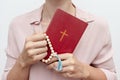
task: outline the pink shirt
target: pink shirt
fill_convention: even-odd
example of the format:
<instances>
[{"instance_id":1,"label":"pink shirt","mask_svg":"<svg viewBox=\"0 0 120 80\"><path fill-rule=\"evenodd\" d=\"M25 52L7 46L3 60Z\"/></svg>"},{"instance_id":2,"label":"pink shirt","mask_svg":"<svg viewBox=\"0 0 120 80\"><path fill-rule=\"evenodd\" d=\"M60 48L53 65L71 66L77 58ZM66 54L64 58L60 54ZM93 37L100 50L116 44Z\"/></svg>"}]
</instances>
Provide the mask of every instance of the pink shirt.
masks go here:
<instances>
[{"instance_id":1,"label":"pink shirt","mask_svg":"<svg viewBox=\"0 0 120 80\"><path fill-rule=\"evenodd\" d=\"M113 57L112 48L110 35L107 22L105 21L101 18L96 17L77 8L76 9L76 17L88 23L89 24L87 28L76 48L73 53L77 58L80 61L85 63L90 64L97 68L99 68L104 72L107 77L107 80L117 80L116 76L115 67L113 60ZM6 48L7 60L2 80L6 80L7 75L8 73L15 63L17 58L18 58L24 46L25 40L26 37L32 35L34 31L33 29L35 26L35 30L39 32L43 32L42 26L38 23L40 23L42 8L42 7L33 11L18 17L14 19L10 26L9 30L8 45L7 50ZM37 63L39 64L35 64L31 67L30 71L30 75L29 80L81 80L79 79L73 79L65 78L58 74L54 73L54 72L47 69L46 70L46 65L41 62Z\"/></svg>"}]
</instances>

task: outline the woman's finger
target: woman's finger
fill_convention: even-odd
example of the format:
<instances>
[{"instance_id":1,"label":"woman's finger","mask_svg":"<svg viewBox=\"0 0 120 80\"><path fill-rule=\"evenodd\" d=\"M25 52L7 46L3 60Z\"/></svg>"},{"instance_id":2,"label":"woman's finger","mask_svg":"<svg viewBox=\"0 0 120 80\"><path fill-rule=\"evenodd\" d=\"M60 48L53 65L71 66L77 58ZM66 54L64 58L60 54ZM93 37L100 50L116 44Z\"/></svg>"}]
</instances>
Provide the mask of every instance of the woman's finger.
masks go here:
<instances>
[{"instance_id":1,"label":"woman's finger","mask_svg":"<svg viewBox=\"0 0 120 80\"><path fill-rule=\"evenodd\" d=\"M39 61L45 57L46 55L47 57L47 53L41 53L43 54L35 55L32 57L33 61Z\"/></svg>"},{"instance_id":2,"label":"woman's finger","mask_svg":"<svg viewBox=\"0 0 120 80\"><path fill-rule=\"evenodd\" d=\"M74 66L65 66L67 67L63 67L62 71L59 72L63 73L67 73L65 72L73 73L74 71Z\"/></svg>"},{"instance_id":3,"label":"woman's finger","mask_svg":"<svg viewBox=\"0 0 120 80\"><path fill-rule=\"evenodd\" d=\"M48 65L58 61L59 60L55 57L54 57L47 63Z\"/></svg>"},{"instance_id":4,"label":"woman's finger","mask_svg":"<svg viewBox=\"0 0 120 80\"><path fill-rule=\"evenodd\" d=\"M74 76L73 73L65 72L67 73L62 73L63 76L67 78L72 78Z\"/></svg>"},{"instance_id":5,"label":"woman's finger","mask_svg":"<svg viewBox=\"0 0 120 80\"><path fill-rule=\"evenodd\" d=\"M62 61L62 66L64 67L74 65L75 62L74 61L71 57L70 59L69 59Z\"/></svg>"},{"instance_id":6,"label":"woman's finger","mask_svg":"<svg viewBox=\"0 0 120 80\"><path fill-rule=\"evenodd\" d=\"M73 64L73 61L72 64L70 60L64 60L66 61L62 61L62 68L63 66L62 72L71 71L75 70L74 69ZM57 68L58 64L58 62L53 62L55 63L52 63L48 65L48 69L53 69Z\"/></svg>"},{"instance_id":7,"label":"woman's finger","mask_svg":"<svg viewBox=\"0 0 120 80\"><path fill-rule=\"evenodd\" d=\"M33 42L33 44L34 48L38 48L47 46L47 42L48 41L45 40L41 41Z\"/></svg>"},{"instance_id":8,"label":"woman's finger","mask_svg":"<svg viewBox=\"0 0 120 80\"><path fill-rule=\"evenodd\" d=\"M67 59L72 57L72 54L70 53L62 53L64 54L59 54L58 56L61 60L62 61L67 60ZM55 57L54 57L47 63L49 64L53 63L59 60Z\"/></svg>"},{"instance_id":9,"label":"woman's finger","mask_svg":"<svg viewBox=\"0 0 120 80\"><path fill-rule=\"evenodd\" d=\"M58 55L61 60L65 60L74 56L73 55L72 53L63 53L65 54L60 54Z\"/></svg>"},{"instance_id":10,"label":"woman's finger","mask_svg":"<svg viewBox=\"0 0 120 80\"><path fill-rule=\"evenodd\" d=\"M44 40L46 39L45 35L42 33L36 33L38 34L34 34L31 36L26 38L26 42L30 41L34 42Z\"/></svg>"},{"instance_id":11,"label":"woman's finger","mask_svg":"<svg viewBox=\"0 0 120 80\"><path fill-rule=\"evenodd\" d=\"M58 64L58 62L56 62L49 64L47 67L47 69L56 69Z\"/></svg>"},{"instance_id":12,"label":"woman's finger","mask_svg":"<svg viewBox=\"0 0 120 80\"><path fill-rule=\"evenodd\" d=\"M47 52L48 48L46 47L41 47L43 48L32 49L28 50L28 55L30 56L37 55Z\"/></svg>"},{"instance_id":13,"label":"woman's finger","mask_svg":"<svg viewBox=\"0 0 120 80\"><path fill-rule=\"evenodd\" d=\"M42 40L44 41L40 41L34 42L30 41L26 43L25 48L28 49L39 48L47 46L47 44L46 40Z\"/></svg>"}]
</instances>

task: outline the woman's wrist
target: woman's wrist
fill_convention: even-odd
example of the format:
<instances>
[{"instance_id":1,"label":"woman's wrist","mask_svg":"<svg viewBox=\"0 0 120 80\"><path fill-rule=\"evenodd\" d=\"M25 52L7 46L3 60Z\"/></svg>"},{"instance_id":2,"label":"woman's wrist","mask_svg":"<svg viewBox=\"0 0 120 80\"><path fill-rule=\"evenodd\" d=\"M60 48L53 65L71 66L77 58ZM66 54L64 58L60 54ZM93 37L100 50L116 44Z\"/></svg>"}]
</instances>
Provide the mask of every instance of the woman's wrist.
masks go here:
<instances>
[{"instance_id":1,"label":"woman's wrist","mask_svg":"<svg viewBox=\"0 0 120 80\"><path fill-rule=\"evenodd\" d=\"M7 79L8 80L28 80L30 68L30 66L26 66L26 64L22 61L20 57L16 60L16 63L15 64L8 74Z\"/></svg>"},{"instance_id":2,"label":"woman's wrist","mask_svg":"<svg viewBox=\"0 0 120 80\"><path fill-rule=\"evenodd\" d=\"M31 66L27 64L24 60L23 56L21 55L20 55L17 61L17 62L20 66L20 67L24 69L25 68L29 68Z\"/></svg>"},{"instance_id":3,"label":"woman's wrist","mask_svg":"<svg viewBox=\"0 0 120 80\"><path fill-rule=\"evenodd\" d=\"M89 65L86 65L84 69L85 69L84 72L85 73L84 78L83 80L100 80L98 79L103 80L107 80L105 74L98 68L93 67ZM102 77L101 78L101 76L102 76Z\"/></svg>"},{"instance_id":4,"label":"woman's wrist","mask_svg":"<svg viewBox=\"0 0 120 80\"><path fill-rule=\"evenodd\" d=\"M86 64L83 64L83 78L81 79L85 80L89 80L88 79L90 76L90 72L89 68L90 66Z\"/></svg>"}]
</instances>

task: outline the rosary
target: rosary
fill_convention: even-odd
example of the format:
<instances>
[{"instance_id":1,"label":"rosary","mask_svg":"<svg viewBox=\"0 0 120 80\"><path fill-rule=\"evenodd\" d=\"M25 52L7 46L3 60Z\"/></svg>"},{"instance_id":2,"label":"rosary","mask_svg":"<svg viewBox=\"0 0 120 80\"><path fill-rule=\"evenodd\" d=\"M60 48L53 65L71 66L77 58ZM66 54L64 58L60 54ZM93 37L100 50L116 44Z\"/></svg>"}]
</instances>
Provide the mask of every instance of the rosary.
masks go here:
<instances>
[{"instance_id":1,"label":"rosary","mask_svg":"<svg viewBox=\"0 0 120 80\"><path fill-rule=\"evenodd\" d=\"M48 59L44 60L46 59L42 59L42 62L47 63L54 57L56 57L58 61L58 64L56 69L57 71L61 71L62 69L62 62L58 55L57 56L57 52L54 51L52 44L49 38L49 36L46 36L48 35L44 33L44 34L46 38L47 43L50 49L51 53Z\"/></svg>"}]
</instances>

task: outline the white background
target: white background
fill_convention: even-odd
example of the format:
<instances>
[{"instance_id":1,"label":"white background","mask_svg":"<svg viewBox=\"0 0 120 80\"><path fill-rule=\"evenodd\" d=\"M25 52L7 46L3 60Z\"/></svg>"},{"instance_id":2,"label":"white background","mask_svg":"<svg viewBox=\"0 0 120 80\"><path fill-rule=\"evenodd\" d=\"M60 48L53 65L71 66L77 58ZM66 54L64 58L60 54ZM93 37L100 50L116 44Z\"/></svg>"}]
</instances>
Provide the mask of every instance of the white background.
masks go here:
<instances>
[{"instance_id":1,"label":"white background","mask_svg":"<svg viewBox=\"0 0 120 80\"><path fill-rule=\"evenodd\" d=\"M119 10L120 4L119 6L120 0L73 0L74 3L80 8L81 8L86 11L90 12L95 15L101 16L107 19L109 23L110 27L111 34L113 43L113 48L115 52L114 56L114 60L115 62L118 75L119 79L117 80L120 80L120 58L119 60L120 54L120 8ZM6 56L4 51L6 47L7 43L7 39L8 31L9 24L14 17L21 14L28 12L39 7L40 7L40 5L45 1L43 0L0 0L0 77L3 71L3 69L5 65L6 60Z\"/></svg>"}]
</instances>

